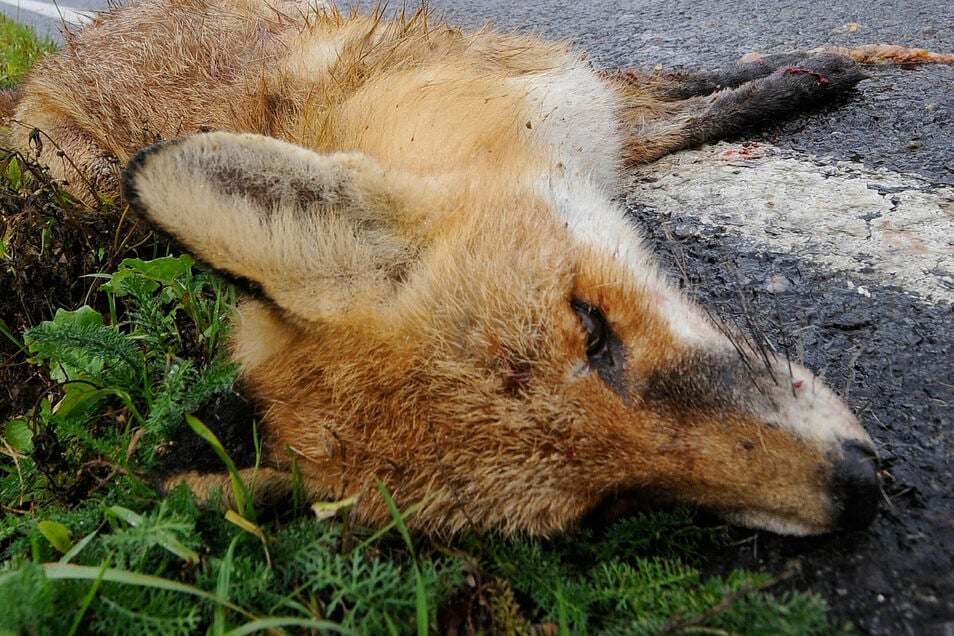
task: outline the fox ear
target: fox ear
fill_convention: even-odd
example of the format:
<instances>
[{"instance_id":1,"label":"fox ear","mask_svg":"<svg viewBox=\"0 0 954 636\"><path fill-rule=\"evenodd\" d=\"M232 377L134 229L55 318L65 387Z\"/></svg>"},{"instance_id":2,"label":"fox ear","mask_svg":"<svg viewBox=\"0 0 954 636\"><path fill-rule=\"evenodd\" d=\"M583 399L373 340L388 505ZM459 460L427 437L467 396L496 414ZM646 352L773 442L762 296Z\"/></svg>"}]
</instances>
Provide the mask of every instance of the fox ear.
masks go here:
<instances>
[{"instance_id":1,"label":"fox ear","mask_svg":"<svg viewBox=\"0 0 954 636\"><path fill-rule=\"evenodd\" d=\"M134 209L209 265L258 289L283 308L307 320L321 320L359 306L388 303L417 252L409 236L401 235L402 211L383 168L374 159L358 153L322 155L282 141L258 135L215 132L190 136L143 149L131 160L123 176L123 194Z\"/></svg>"}]
</instances>

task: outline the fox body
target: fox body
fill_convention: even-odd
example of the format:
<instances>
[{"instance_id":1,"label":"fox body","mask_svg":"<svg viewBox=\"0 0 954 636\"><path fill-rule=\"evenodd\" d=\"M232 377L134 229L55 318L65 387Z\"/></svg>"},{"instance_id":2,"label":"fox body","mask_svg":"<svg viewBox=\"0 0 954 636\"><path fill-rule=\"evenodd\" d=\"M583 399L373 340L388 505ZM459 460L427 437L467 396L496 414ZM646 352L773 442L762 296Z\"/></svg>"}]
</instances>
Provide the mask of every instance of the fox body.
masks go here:
<instances>
[{"instance_id":1,"label":"fox body","mask_svg":"<svg viewBox=\"0 0 954 636\"><path fill-rule=\"evenodd\" d=\"M487 30L466 34L420 13L391 20L293 4L273 5L246 0L150 0L107 11L40 66L23 87L13 129L15 143L36 149L77 194L94 203L93 190L121 197L159 229L251 292L236 310L231 354L240 365L242 385L258 406L264 446L264 466L244 471L259 497L279 497L291 490L293 463L310 498L327 499L363 494L353 512L361 523L384 525L391 517L373 482L380 479L401 507L422 504L407 523L420 530L451 534L462 529L554 533L572 526L608 501L686 501L722 514L733 523L804 535L869 523L879 498L874 444L844 404L806 368L751 347L685 299L659 271L639 234L614 198L621 168L734 132L765 118L831 98L862 78L851 60L831 55L775 56L719 73L676 76L599 72L565 44ZM226 475L185 469L166 483L188 482L201 496L228 487Z\"/></svg>"}]
</instances>

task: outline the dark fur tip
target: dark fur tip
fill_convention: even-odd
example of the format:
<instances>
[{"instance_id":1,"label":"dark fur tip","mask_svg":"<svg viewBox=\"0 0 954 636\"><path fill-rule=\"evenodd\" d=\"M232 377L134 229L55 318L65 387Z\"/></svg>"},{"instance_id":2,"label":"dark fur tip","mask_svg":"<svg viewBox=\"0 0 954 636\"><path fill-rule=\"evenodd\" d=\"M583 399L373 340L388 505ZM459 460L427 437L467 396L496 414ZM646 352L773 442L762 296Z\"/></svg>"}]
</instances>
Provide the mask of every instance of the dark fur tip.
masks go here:
<instances>
[{"instance_id":1,"label":"dark fur tip","mask_svg":"<svg viewBox=\"0 0 954 636\"><path fill-rule=\"evenodd\" d=\"M122 194L134 213L149 224L160 237L182 250L192 253L196 260L214 270L223 277L233 283L245 294L260 299L269 299L260 285L254 280L225 269L217 268L191 249L187 237L182 237L156 219L142 200L137 185L137 179L141 171L155 154L166 151L190 138L186 136L144 147L137 152L128 162L122 173L121 182Z\"/></svg>"},{"instance_id":2,"label":"dark fur tip","mask_svg":"<svg viewBox=\"0 0 954 636\"><path fill-rule=\"evenodd\" d=\"M151 145L141 148L128 162L121 175L121 192L124 199L138 215L148 218L148 214L143 204L136 185L136 177L152 155L180 142L180 140L172 140Z\"/></svg>"},{"instance_id":3,"label":"dark fur tip","mask_svg":"<svg viewBox=\"0 0 954 636\"><path fill-rule=\"evenodd\" d=\"M134 214L148 223L156 233L172 244L181 245L180 241L150 214L149 209L143 201L137 186L137 180L141 172L148 162L156 153L161 152L180 141L174 140L166 142L162 142L141 148L127 163L126 167L122 171L120 183L122 197L130 207Z\"/></svg>"}]
</instances>

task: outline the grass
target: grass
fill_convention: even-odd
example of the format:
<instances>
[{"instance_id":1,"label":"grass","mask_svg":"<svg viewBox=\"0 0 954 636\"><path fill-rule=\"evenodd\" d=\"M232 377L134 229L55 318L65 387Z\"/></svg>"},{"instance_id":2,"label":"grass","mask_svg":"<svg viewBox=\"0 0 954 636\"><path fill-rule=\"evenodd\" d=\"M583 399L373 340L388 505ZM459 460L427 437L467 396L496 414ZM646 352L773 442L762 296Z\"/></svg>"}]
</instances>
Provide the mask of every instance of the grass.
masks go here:
<instances>
[{"instance_id":1,"label":"grass","mask_svg":"<svg viewBox=\"0 0 954 636\"><path fill-rule=\"evenodd\" d=\"M30 28L0 16L0 66L0 89L15 87L37 59L55 50L55 46L49 39L39 40Z\"/></svg>"},{"instance_id":2,"label":"grass","mask_svg":"<svg viewBox=\"0 0 954 636\"><path fill-rule=\"evenodd\" d=\"M106 212L90 216L50 182L41 167L14 153L0 153L0 287L9 291L0 301L0 383L9 387L0 415L0 634L207 634L292 633L420 634L446 632L521 634L671 634L675 633L804 634L831 632L824 601L808 594L771 591L783 576L737 571L722 577L704 577L705 555L724 543L726 528L698 527L689 508L632 517L598 533L582 531L555 540L462 536L447 545L410 536L400 509L381 488L394 516L390 531L375 533L346 524L347 501L337 514L316 519L308 502L282 511L258 511L246 503L234 510L199 506L186 488L160 497L152 483L170 439L195 430L228 466L223 448L195 415L229 390L236 372L222 354L236 292L227 284L139 228L121 241ZM3 23L19 39L7 46L6 78L17 77L44 47Z\"/></svg>"}]
</instances>

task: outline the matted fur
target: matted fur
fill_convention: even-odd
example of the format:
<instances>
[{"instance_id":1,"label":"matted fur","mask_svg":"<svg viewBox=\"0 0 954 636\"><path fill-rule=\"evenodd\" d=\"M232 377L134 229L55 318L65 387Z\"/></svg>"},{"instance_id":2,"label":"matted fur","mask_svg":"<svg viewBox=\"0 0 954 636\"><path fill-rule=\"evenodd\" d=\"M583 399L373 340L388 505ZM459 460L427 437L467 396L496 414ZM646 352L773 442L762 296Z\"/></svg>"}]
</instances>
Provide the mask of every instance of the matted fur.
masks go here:
<instances>
[{"instance_id":1,"label":"matted fur","mask_svg":"<svg viewBox=\"0 0 954 636\"><path fill-rule=\"evenodd\" d=\"M380 478L402 507L423 503L407 523L417 529L446 533L463 529L552 533L571 527L607 499L648 497L695 503L743 524L800 535L870 522L878 495L873 443L842 402L807 370L727 336L659 274L640 237L615 200L619 168L728 134L756 121L831 98L862 78L851 60L828 54L774 56L721 73L681 77L599 72L568 46L527 35L459 31L421 12L391 20L299 5L229 0L146 0L104 13L39 68L24 85L14 136L23 149L42 131L52 171L93 204L95 189L127 200L137 211L208 263L257 291L237 309L232 354L242 367L242 384L262 407L265 467L245 472L260 496L278 498L290 491L293 459L309 496L324 499L364 494L353 512L360 522L381 526L391 518L373 483ZM168 482L186 481L203 496L228 485L224 475L185 472Z\"/></svg>"}]
</instances>

